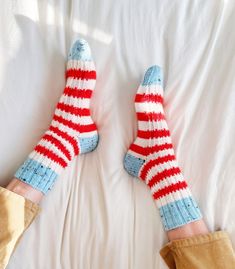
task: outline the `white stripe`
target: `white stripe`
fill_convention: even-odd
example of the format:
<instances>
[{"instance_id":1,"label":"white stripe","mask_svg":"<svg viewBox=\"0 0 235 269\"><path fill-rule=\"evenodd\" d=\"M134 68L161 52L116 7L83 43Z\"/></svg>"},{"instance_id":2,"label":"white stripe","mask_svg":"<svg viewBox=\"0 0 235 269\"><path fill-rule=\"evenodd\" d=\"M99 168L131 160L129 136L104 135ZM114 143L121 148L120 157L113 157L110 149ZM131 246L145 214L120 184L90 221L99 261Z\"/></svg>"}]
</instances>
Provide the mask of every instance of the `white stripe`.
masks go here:
<instances>
[{"instance_id":1,"label":"white stripe","mask_svg":"<svg viewBox=\"0 0 235 269\"><path fill-rule=\"evenodd\" d=\"M39 153L35 151L34 151L29 155L29 159L30 158L40 163L44 166L51 168L55 173L59 175L62 171L64 168L59 164L55 162L43 155L42 155Z\"/></svg>"},{"instance_id":2,"label":"white stripe","mask_svg":"<svg viewBox=\"0 0 235 269\"><path fill-rule=\"evenodd\" d=\"M170 161L162 163L158 165L155 165L149 169L145 179L146 184L148 184L151 179L157 174L164 171L164 170L169 169L175 167L176 167L177 169L178 165L176 160L172 161ZM145 166L147 164L146 162ZM140 172L141 174L141 171Z\"/></svg>"},{"instance_id":3,"label":"white stripe","mask_svg":"<svg viewBox=\"0 0 235 269\"><path fill-rule=\"evenodd\" d=\"M75 115L71 114L67 112L65 112L59 109L56 109L55 111L55 115L58 116L60 116L67 120L69 120L73 122L73 123L85 125L92 124L93 122L92 118L89 116L80 116L82 117Z\"/></svg>"},{"instance_id":4,"label":"white stripe","mask_svg":"<svg viewBox=\"0 0 235 269\"><path fill-rule=\"evenodd\" d=\"M156 133L158 130L162 130L164 129L169 130L167 123L165 120L160 120L158 121L138 121L138 129L142 131L151 131L156 130Z\"/></svg>"},{"instance_id":5,"label":"white stripe","mask_svg":"<svg viewBox=\"0 0 235 269\"><path fill-rule=\"evenodd\" d=\"M67 70L70 69L78 69L76 70L80 69L83 70L92 71L94 70L95 72L95 66L93 61L89 61L73 60L68 60L67 65Z\"/></svg>"},{"instance_id":6,"label":"white stripe","mask_svg":"<svg viewBox=\"0 0 235 269\"><path fill-rule=\"evenodd\" d=\"M158 103L150 102L143 102L139 103L135 103L135 106L136 112L144 112L148 113L152 112L157 113L161 113L163 114L164 112L162 104Z\"/></svg>"},{"instance_id":7,"label":"white stripe","mask_svg":"<svg viewBox=\"0 0 235 269\"><path fill-rule=\"evenodd\" d=\"M46 134L50 135L58 139L65 147L69 152L71 156L72 159L74 156L74 149L72 145L66 140L62 137L58 135L52 131L47 131Z\"/></svg>"},{"instance_id":8,"label":"white stripe","mask_svg":"<svg viewBox=\"0 0 235 269\"><path fill-rule=\"evenodd\" d=\"M51 124L53 126L58 128L62 131L65 132L76 139L78 137L79 133L80 132L73 130L75 129L71 129L71 128L66 126L61 123L57 122L58 121L53 120Z\"/></svg>"},{"instance_id":9,"label":"white stripe","mask_svg":"<svg viewBox=\"0 0 235 269\"><path fill-rule=\"evenodd\" d=\"M178 174L174 176L167 177L163 180L157 183L153 186L151 188L151 192L153 196L155 192L156 193L159 190L169 186L169 185L184 181L184 178L182 174Z\"/></svg>"},{"instance_id":10,"label":"white stripe","mask_svg":"<svg viewBox=\"0 0 235 269\"><path fill-rule=\"evenodd\" d=\"M85 138L92 137L98 134L97 131L97 130L89 132L84 132L79 134L79 138Z\"/></svg>"},{"instance_id":11,"label":"white stripe","mask_svg":"<svg viewBox=\"0 0 235 269\"><path fill-rule=\"evenodd\" d=\"M147 147L148 146L150 141L147 139L142 139L138 137L137 137L135 141L134 140L134 144L135 144L142 147ZM152 144L151 145L152 147Z\"/></svg>"},{"instance_id":12,"label":"white stripe","mask_svg":"<svg viewBox=\"0 0 235 269\"><path fill-rule=\"evenodd\" d=\"M81 79L77 79L69 77L67 80L66 85L66 87L69 87L73 89L77 88L78 89L89 89L93 90L95 88L96 80L92 79L86 80Z\"/></svg>"},{"instance_id":13,"label":"white stripe","mask_svg":"<svg viewBox=\"0 0 235 269\"><path fill-rule=\"evenodd\" d=\"M59 102L63 103L67 105L73 105L74 107L81 108L88 108L89 110L90 106L90 98L77 98L65 95L62 95L59 101Z\"/></svg>"},{"instance_id":14,"label":"white stripe","mask_svg":"<svg viewBox=\"0 0 235 269\"><path fill-rule=\"evenodd\" d=\"M166 150L157 151L159 152L153 153L148 155L148 160L152 159L156 159L158 157L163 157L169 155L174 155L175 153L174 154L174 149L164 149Z\"/></svg>"},{"instance_id":15,"label":"white stripe","mask_svg":"<svg viewBox=\"0 0 235 269\"><path fill-rule=\"evenodd\" d=\"M171 138L168 136L166 137L157 138L149 139L141 138L137 137L134 143L137 145L144 147L148 147L147 146L151 147L158 146L168 143L168 144L172 144Z\"/></svg>"},{"instance_id":16,"label":"white stripe","mask_svg":"<svg viewBox=\"0 0 235 269\"><path fill-rule=\"evenodd\" d=\"M158 85L150 85L146 86L140 85L137 92L139 94L158 94L162 96L163 96L163 89L161 85L157 84Z\"/></svg>"},{"instance_id":17,"label":"white stripe","mask_svg":"<svg viewBox=\"0 0 235 269\"><path fill-rule=\"evenodd\" d=\"M152 138L148 139L142 138L137 137L135 144L142 145L144 147L146 145L152 146L157 145L161 145L167 143L172 143L171 138L170 136L166 136L168 137Z\"/></svg>"},{"instance_id":18,"label":"white stripe","mask_svg":"<svg viewBox=\"0 0 235 269\"><path fill-rule=\"evenodd\" d=\"M185 198L192 197L191 193L189 189L190 188L186 188L179 191L174 192L173 194L169 194L159 199L155 200L157 207L159 208L173 202L177 202L175 201L183 199Z\"/></svg>"},{"instance_id":19,"label":"white stripe","mask_svg":"<svg viewBox=\"0 0 235 269\"><path fill-rule=\"evenodd\" d=\"M128 154L129 154L137 158L146 159L146 156L144 155L142 155L133 151L130 149L128 150Z\"/></svg>"}]
</instances>

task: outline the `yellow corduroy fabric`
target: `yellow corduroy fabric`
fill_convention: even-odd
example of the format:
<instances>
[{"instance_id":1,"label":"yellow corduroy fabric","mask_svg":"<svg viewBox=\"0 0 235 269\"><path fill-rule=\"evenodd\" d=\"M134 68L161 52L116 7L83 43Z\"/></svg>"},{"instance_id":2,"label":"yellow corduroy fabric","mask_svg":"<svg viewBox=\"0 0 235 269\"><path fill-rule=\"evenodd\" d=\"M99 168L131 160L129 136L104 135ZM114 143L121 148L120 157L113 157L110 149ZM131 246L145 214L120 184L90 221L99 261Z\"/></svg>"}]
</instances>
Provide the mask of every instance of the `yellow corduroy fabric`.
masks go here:
<instances>
[{"instance_id":1,"label":"yellow corduroy fabric","mask_svg":"<svg viewBox=\"0 0 235 269\"><path fill-rule=\"evenodd\" d=\"M11 256L23 233L28 227L34 219L40 210L39 206L19 195L1 187L0 188L0 269L5 269Z\"/></svg>"},{"instance_id":2,"label":"yellow corduroy fabric","mask_svg":"<svg viewBox=\"0 0 235 269\"><path fill-rule=\"evenodd\" d=\"M232 246L231 242L226 232L220 231L212 233L205 235L201 235L179 240L175 240L167 244L160 252L161 255L170 269L235 269L235 255Z\"/></svg>"}]
</instances>

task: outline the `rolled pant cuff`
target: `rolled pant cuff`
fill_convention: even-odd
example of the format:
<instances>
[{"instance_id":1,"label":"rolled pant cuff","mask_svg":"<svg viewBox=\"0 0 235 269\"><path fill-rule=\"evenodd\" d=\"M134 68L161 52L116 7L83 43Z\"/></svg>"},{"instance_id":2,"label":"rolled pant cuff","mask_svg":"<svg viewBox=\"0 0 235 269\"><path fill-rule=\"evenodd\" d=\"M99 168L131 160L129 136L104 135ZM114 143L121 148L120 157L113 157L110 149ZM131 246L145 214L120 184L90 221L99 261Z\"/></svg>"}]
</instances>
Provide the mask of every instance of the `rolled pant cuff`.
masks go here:
<instances>
[{"instance_id":1,"label":"rolled pant cuff","mask_svg":"<svg viewBox=\"0 0 235 269\"><path fill-rule=\"evenodd\" d=\"M235 269L235 255L232 246L231 242L227 233L223 231L219 231L217 232L211 233L204 235L199 235L184 239L176 240L169 243L161 249L160 254L170 269L204 268L209 269Z\"/></svg>"},{"instance_id":2,"label":"rolled pant cuff","mask_svg":"<svg viewBox=\"0 0 235 269\"><path fill-rule=\"evenodd\" d=\"M29 226L40 211L40 209L38 205L30 201L19 195L4 188L0 187L0 248L0 269L4 269L7 265L10 258L23 233Z\"/></svg>"}]
</instances>

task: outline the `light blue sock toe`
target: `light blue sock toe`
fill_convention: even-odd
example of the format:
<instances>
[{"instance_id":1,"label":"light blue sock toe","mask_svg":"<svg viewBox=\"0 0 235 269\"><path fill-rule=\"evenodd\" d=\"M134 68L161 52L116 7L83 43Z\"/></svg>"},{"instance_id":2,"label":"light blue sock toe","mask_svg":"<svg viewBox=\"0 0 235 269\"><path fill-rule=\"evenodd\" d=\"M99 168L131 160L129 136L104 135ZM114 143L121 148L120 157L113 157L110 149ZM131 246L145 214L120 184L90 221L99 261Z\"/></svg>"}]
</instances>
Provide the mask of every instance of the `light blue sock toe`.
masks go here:
<instances>
[{"instance_id":1,"label":"light blue sock toe","mask_svg":"<svg viewBox=\"0 0 235 269\"><path fill-rule=\"evenodd\" d=\"M70 50L69 57L68 55L68 60L77 60L88 61L92 61L91 51L89 45L87 41L83 39L77 39L73 44Z\"/></svg>"},{"instance_id":2,"label":"light blue sock toe","mask_svg":"<svg viewBox=\"0 0 235 269\"><path fill-rule=\"evenodd\" d=\"M156 84L163 86L163 74L162 69L158 66L156 65L149 67L144 76L144 78L142 84L143 86L150 85L158 85Z\"/></svg>"}]
</instances>

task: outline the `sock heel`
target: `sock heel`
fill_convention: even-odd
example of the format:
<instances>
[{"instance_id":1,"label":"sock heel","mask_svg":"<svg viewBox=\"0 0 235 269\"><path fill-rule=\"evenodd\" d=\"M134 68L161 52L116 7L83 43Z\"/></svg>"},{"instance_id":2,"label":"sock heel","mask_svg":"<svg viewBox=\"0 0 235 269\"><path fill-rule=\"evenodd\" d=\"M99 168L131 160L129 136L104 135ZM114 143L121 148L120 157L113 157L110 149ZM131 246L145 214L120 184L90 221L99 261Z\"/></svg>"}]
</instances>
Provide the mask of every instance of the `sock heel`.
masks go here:
<instances>
[{"instance_id":1,"label":"sock heel","mask_svg":"<svg viewBox=\"0 0 235 269\"><path fill-rule=\"evenodd\" d=\"M124 158L124 167L127 172L131 175L135 177L138 177L139 173L140 170L145 161L142 159L134 156L128 152L127 153Z\"/></svg>"},{"instance_id":2,"label":"sock heel","mask_svg":"<svg viewBox=\"0 0 235 269\"><path fill-rule=\"evenodd\" d=\"M97 146L99 141L99 137L98 132L96 134L90 137L85 137L81 138L80 136L79 140L80 150L80 154L83 154L94 151L95 150Z\"/></svg>"}]
</instances>

